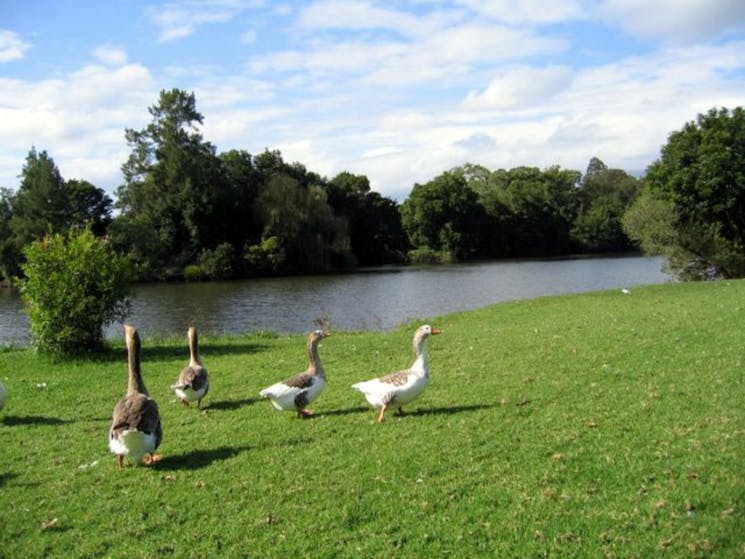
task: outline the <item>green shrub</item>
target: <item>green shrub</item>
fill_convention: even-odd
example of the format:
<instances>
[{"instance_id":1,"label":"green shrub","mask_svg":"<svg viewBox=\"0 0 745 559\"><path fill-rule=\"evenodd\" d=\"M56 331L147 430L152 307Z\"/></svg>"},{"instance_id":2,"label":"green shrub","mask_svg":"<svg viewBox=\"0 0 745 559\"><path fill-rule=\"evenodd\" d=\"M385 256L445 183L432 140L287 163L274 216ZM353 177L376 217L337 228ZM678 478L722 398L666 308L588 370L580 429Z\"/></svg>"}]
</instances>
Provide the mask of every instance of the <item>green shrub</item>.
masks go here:
<instances>
[{"instance_id":1,"label":"green shrub","mask_svg":"<svg viewBox=\"0 0 745 559\"><path fill-rule=\"evenodd\" d=\"M280 271L286 260L286 256L285 251L279 238L275 236L271 236L263 239L260 244L248 246L245 249L243 256L253 273L274 273Z\"/></svg>"},{"instance_id":2,"label":"green shrub","mask_svg":"<svg viewBox=\"0 0 745 559\"><path fill-rule=\"evenodd\" d=\"M207 274L201 265L194 264L186 265L183 271L184 279L187 281L199 281L207 279Z\"/></svg>"},{"instance_id":3,"label":"green shrub","mask_svg":"<svg viewBox=\"0 0 745 559\"><path fill-rule=\"evenodd\" d=\"M71 355L102 349L104 325L124 318L129 310L128 287L134 276L133 266L127 258L115 253L105 240L95 237L89 229L73 229L66 233L50 235L27 246L24 252L27 262L22 266L26 278L21 280L20 287L25 309L29 317L33 344L36 349L46 353Z\"/></svg>"},{"instance_id":4,"label":"green shrub","mask_svg":"<svg viewBox=\"0 0 745 559\"><path fill-rule=\"evenodd\" d=\"M453 254L447 250L435 250L426 246L422 246L408 252L410 264L442 264L451 263L455 261Z\"/></svg>"},{"instance_id":5,"label":"green shrub","mask_svg":"<svg viewBox=\"0 0 745 559\"><path fill-rule=\"evenodd\" d=\"M208 279L223 279L231 277L234 272L233 268L234 250L230 243L223 243L212 249L205 249L201 251L197 263Z\"/></svg>"}]
</instances>

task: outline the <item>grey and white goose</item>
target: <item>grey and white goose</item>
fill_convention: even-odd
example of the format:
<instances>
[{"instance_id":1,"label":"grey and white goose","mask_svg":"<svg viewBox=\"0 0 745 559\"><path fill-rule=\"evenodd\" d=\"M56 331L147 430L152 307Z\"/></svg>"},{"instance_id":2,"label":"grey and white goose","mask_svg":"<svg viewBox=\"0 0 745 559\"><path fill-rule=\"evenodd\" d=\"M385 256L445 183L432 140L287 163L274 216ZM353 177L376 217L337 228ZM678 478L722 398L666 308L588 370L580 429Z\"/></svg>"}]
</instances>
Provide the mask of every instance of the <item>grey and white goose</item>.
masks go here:
<instances>
[{"instance_id":1,"label":"grey and white goose","mask_svg":"<svg viewBox=\"0 0 745 559\"><path fill-rule=\"evenodd\" d=\"M318 344L324 338L330 336L330 332L325 332L321 330L315 330L308 335L307 342L307 349L309 360L309 366L304 372L298 373L281 382L276 383L266 388L258 393L264 398L269 398L277 410L296 410L299 417L310 417L314 412L306 407L318 398L326 385L326 374L318 352Z\"/></svg>"},{"instance_id":2,"label":"grey and white goose","mask_svg":"<svg viewBox=\"0 0 745 559\"><path fill-rule=\"evenodd\" d=\"M204 366L199 356L198 337L198 333L195 326L191 326L188 330L187 336L189 341L190 359L188 365L181 371L177 381L171 387L183 403L185 407L189 407L190 403L196 401L198 409L201 409L201 401L208 392L210 387L210 382L208 372Z\"/></svg>"},{"instance_id":3,"label":"grey and white goose","mask_svg":"<svg viewBox=\"0 0 745 559\"><path fill-rule=\"evenodd\" d=\"M434 328L429 325L422 325L416 331L413 338L413 346L416 359L410 368L390 373L384 376L354 384L352 388L362 393L370 405L381 409L377 421L382 423L389 408L397 409L402 414L402 406L412 401L422 393L428 384L429 380L429 366L425 343L426 339L431 335L441 334L441 330Z\"/></svg>"},{"instance_id":4,"label":"grey and white goose","mask_svg":"<svg viewBox=\"0 0 745 559\"><path fill-rule=\"evenodd\" d=\"M161 456L153 454L162 441L163 430L157 404L150 396L143 381L140 358L141 342L136 328L130 325L125 325L125 338L128 355L128 386L126 395L114 407L112 424L109 433L109 447L112 453L117 455L120 470L124 467L124 456L136 464L142 463L149 464L161 460Z\"/></svg>"}]
</instances>

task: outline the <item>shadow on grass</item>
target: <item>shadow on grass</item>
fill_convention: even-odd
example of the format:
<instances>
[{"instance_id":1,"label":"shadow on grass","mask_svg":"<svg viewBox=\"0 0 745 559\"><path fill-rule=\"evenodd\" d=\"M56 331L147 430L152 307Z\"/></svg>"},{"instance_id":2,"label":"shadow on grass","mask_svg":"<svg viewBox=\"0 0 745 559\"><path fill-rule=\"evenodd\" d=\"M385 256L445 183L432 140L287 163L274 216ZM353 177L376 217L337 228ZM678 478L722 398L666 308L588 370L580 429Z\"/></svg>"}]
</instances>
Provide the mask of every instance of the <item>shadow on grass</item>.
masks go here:
<instances>
[{"instance_id":1,"label":"shadow on grass","mask_svg":"<svg viewBox=\"0 0 745 559\"><path fill-rule=\"evenodd\" d=\"M6 473L0 473L0 487L2 487L9 481L19 476L17 475L19 474L12 472L8 472Z\"/></svg>"},{"instance_id":2,"label":"shadow on grass","mask_svg":"<svg viewBox=\"0 0 745 559\"><path fill-rule=\"evenodd\" d=\"M261 401L261 398L244 398L246 399L234 400L226 400L214 402L207 402L203 407L204 410L233 410L252 405L257 402Z\"/></svg>"},{"instance_id":3,"label":"shadow on grass","mask_svg":"<svg viewBox=\"0 0 745 559\"><path fill-rule=\"evenodd\" d=\"M4 416L1 420L3 424L8 426L31 425L60 425L70 423L72 421L53 417L39 416Z\"/></svg>"},{"instance_id":4,"label":"shadow on grass","mask_svg":"<svg viewBox=\"0 0 745 559\"><path fill-rule=\"evenodd\" d=\"M226 460L252 448L249 446L243 446L231 447L224 446L213 449L205 450L196 450L180 455L167 455L153 465L154 469L161 470L194 470L206 467L215 462Z\"/></svg>"},{"instance_id":5,"label":"shadow on grass","mask_svg":"<svg viewBox=\"0 0 745 559\"><path fill-rule=\"evenodd\" d=\"M448 415L476 411L498 407L501 405L496 403L494 404L483 404L461 405L446 407L420 408L412 412L404 412L404 416L438 415Z\"/></svg>"},{"instance_id":6,"label":"shadow on grass","mask_svg":"<svg viewBox=\"0 0 745 559\"><path fill-rule=\"evenodd\" d=\"M159 345L160 341L149 341L145 339L142 343L142 361L167 361L180 359L184 361L185 366L189 359L188 345L184 342L183 346ZM232 355L240 355L254 353L268 349L268 344L248 343L222 344L200 344L200 354L209 370L209 357L218 357ZM126 350L122 347L109 347L101 352L90 355L90 360L101 362L111 362L126 361Z\"/></svg>"},{"instance_id":7,"label":"shadow on grass","mask_svg":"<svg viewBox=\"0 0 745 559\"><path fill-rule=\"evenodd\" d=\"M320 412L316 412L315 417L334 416L341 416L360 413L370 412L374 411L372 408L363 406L356 406L358 407L349 408L327 411Z\"/></svg>"}]
</instances>

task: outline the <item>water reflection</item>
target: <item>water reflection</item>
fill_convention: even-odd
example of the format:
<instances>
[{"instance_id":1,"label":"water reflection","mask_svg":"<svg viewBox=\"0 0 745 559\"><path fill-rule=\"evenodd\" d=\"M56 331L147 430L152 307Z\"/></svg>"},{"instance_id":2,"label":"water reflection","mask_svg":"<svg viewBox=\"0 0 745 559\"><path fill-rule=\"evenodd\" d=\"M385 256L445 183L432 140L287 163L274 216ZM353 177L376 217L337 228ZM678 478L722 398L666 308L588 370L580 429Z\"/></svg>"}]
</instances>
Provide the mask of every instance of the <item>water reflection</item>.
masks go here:
<instances>
[{"instance_id":1,"label":"water reflection","mask_svg":"<svg viewBox=\"0 0 745 559\"><path fill-rule=\"evenodd\" d=\"M661 258L625 257L539 261L491 262L431 267L402 267L340 275L243 280L239 281L139 285L134 287L133 312L127 320L137 325L144 336L185 335L188 324L195 323L206 333L239 333L261 330L292 333L304 332L315 327L315 320L329 318L333 328L348 330L370 330L391 329L406 321L485 306L496 302L541 296L662 283L670 279L661 269ZM29 339L27 318L23 313L17 293L0 290L0 343L27 343ZM106 333L109 338L121 335L121 324L109 326Z\"/></svg>"}]
</instances>

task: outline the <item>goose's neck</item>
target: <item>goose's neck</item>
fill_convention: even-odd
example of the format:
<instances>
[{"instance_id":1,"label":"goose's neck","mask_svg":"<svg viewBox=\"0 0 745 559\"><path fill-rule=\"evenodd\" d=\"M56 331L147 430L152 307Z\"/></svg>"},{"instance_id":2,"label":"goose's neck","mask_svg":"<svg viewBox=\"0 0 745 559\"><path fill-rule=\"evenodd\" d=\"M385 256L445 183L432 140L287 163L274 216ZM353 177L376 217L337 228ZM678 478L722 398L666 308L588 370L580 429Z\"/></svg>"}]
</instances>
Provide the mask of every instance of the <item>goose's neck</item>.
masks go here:
<instances>
[{"instance_id":1,"label":"goose's neck","mask_svg":"<svg viewBox=\"0 0 745 559\"><path fill-rule=\"evenodd\" d=\"M138 393L149 395L142 377L140 361L140 342L139 337L135 335L134 337L127 340L128 354L128 362L129 374L127 395Z\"/></svg>"},{"instance_id":2,"label":"goose's neck","mask_svg":"<svg viewBox=\"0 0 745 559\"><path fill-rule=\"evenodd\" d=\"M308 370L311 374L315 374L321 376L325 378L325 373L318 351L318 341L310 341L308 344L308 348L309 366Z\"/></svg>"},{"instance_id":3,"label":"goose's neck","mask_svg":"<svg viewBox=\"0 0 745 559\"><path fill-rule=\"evenodd\" d=\"M415 361L411 368L413 371L418 373L425 377L429 377L428 362L428 358L425 345L425 337L415 338L414 345Z\"/></svg>"},{"instance_id":4,"label":"goose's neck","mask_svg":"<svg viewBox=\"0 0 745 559\"><path fill-rule=\"evenodd\" d=\"M190 330L189 333L190 360L190 365L193 366L197 365L201 366L202 364L199 356L198 339L198 335L196 330Z\"/></svg>"}]
</instances>

